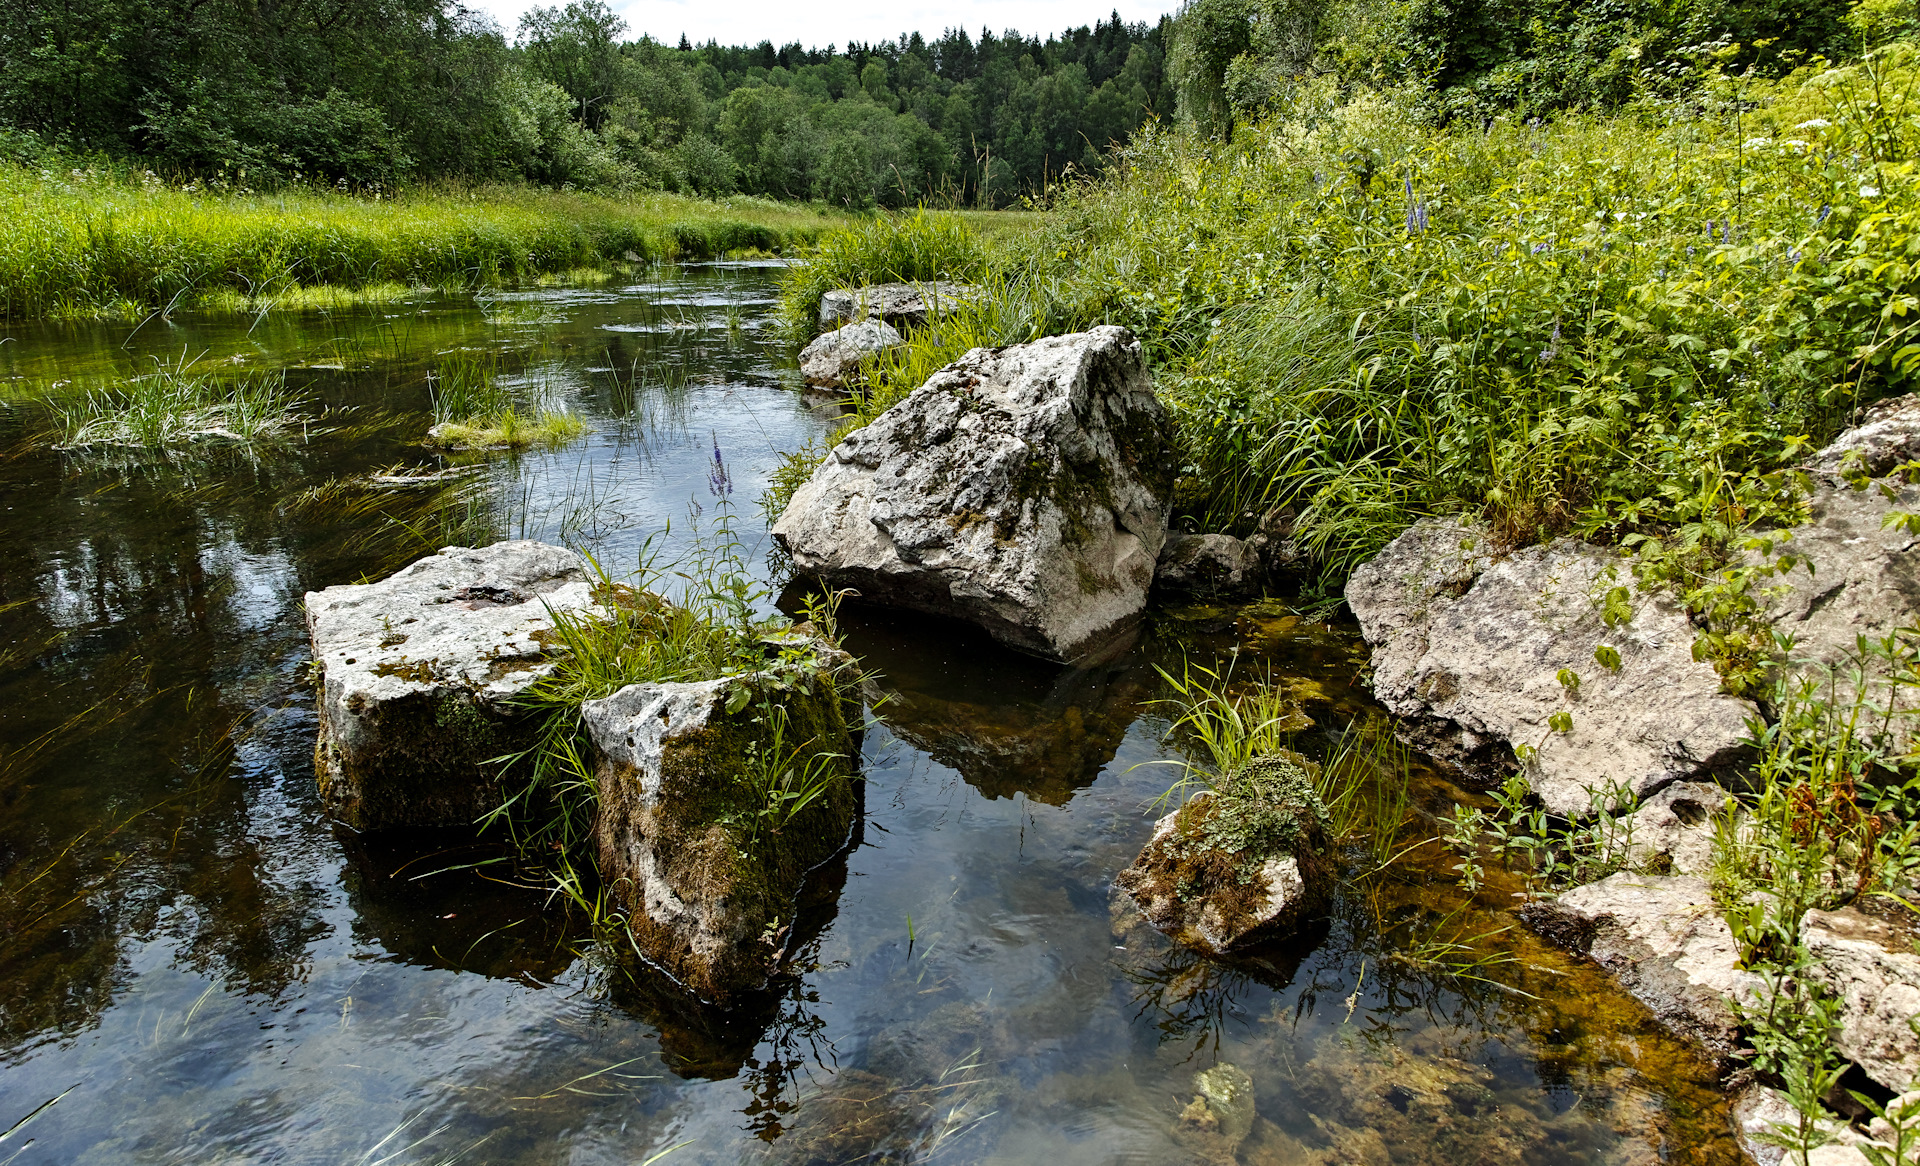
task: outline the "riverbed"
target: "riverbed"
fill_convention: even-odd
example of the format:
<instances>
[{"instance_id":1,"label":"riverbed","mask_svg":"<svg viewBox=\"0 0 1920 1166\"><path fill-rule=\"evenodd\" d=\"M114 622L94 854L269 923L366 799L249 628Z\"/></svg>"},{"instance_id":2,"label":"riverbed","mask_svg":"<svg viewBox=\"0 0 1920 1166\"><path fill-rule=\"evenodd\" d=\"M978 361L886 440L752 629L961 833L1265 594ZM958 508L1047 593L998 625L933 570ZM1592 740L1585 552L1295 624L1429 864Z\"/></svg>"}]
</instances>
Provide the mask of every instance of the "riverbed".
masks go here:
<instances>
[{"instance_id":1,"label":"riverbed","mask_svg":"<svg viewBox=\"0 0 1920 1166\"><path fill-rule=\"evenodd\" d=\"M1459 889L1443 848L1417 845L1464 794L1416 761L1400 859L1346 886L1328 927L1256 962L1212 964L1128 925L1110 894L1179 776L1158 667L1260 669L1299 697L1298 751L1325 759L1345 732L1387 731L1365 688L1367 651L1352 626L1270 600L1248 607L1158 609L1134 648L1098 669L1065 670L1019 656L966 628L907 614L849 607L842 627L888 697L864 738L865 821L847 858L818 872L799 972L763 1007L716 1017L597 944L589 922L470 833L360 838L326 820L313 784L315 716L301 603L304 592L381 575L446 542L528 537L575 546L616 574L733 547L774 603L781 581L757 501L781 455L831 431L838 408L804 393L773 316L778 267L726 263L632 269L601 282L237 317L179 315L118 324L14 324L0 342L0 893L0 1130L0 1163L1031 1163L1224 1161L1182 1117L1199 1072L1226 1061L1251 1076L1260 1122L1235 1155L1241 1163L1732 1163L1739 1160L1713 1072L1596 970L1543 946L1512 922L1519 882L1496 875L1477 895ZM48 406L102 381L178 361L285 372L304 419L274 440L163 451L55 448ZM434 371L455 352L493 353L512 385L586 420L589 433L558 450L453 456L425 448ZM1467 967L1448 943L1492 958Z\"/></svg>"}]
</instances>

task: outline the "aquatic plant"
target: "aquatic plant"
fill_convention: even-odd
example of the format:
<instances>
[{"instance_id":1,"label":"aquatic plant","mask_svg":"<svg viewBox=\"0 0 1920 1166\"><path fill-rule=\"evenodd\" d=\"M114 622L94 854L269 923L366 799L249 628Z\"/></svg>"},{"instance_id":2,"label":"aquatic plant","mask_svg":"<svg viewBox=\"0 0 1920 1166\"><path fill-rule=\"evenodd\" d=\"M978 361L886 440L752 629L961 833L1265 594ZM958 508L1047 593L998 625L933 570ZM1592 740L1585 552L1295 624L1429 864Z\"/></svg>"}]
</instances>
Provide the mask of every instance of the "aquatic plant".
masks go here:
<instances>
[{"instance_id":1,"label":"aquatic plant","mask_svg":"<svg viewBox=\"0 0 1920 1166\"><path fill-rule=\"evenodd\" d=\"M58 445L63 448L98 446L166 447L201 441L252 442L288 431L300 423L298 399L287 389L284 372L252 372L234 376L199 365L199 358L183 354L170 362L156 359L153 371L110 386L90 389L82 397L53 402Z\"/></svg>"},{"instance_id":2,"label":"aquatic plant","mask_svg":"<svg viewBox=\"0 0 1920 1166\"><path fill-rule=\"evenodd\" d=\"M896 282L969 281L984 277L988 269L986 252L978 237L959 216L917 210L908 214L879 215L823 235L806 254L806 261L783 274L780 311L785 325L796 337L809 338L818 331L819 304L826 293L836 288Z\"/></svg>"}]
</instances>

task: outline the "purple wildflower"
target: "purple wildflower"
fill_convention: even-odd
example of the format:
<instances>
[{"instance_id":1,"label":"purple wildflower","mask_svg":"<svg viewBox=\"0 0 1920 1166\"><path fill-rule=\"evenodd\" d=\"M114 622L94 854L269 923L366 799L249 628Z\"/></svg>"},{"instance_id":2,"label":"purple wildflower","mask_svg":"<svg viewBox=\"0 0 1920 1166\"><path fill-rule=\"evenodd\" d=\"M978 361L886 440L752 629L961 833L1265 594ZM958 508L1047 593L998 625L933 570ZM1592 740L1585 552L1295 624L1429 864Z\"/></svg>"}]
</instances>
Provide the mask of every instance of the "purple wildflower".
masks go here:
<instances>
[{"instance_id":1,"label":"purple wildflower","mask_svg":"<svg viewBox=\"0 0 1920 1166\"><path fill-rule=\"evenodd\" d=\"M713 461L708 470L707 479L710 493L716 497L724 499L731 494L733 486L729 470L725 464L715 435L713 441Z\"/></svg>"},{"instance_id":2,"label":"purple wildflower","mask_svg":"<svg viewBox=\"0 0 1920 1166\"><path fill-rule=\"evenodd\" d=\"M1541 242L1534 245L1531 249L1530 253L1536 255L1545 252L1550 248L1548 242Z\"/></svg>"},{"instance_id":3,"label":"purple wildflower","mask_svg":"<svg viewBox=\"0 0 1920 1166\"><path fill-rule=\"evenodd\" d=\"M1816 225L1824 223L1831 213L1831 208L1830 204L1823 204L1819 209L1816 219Z\"/></svg>"},{"instance_id":4,"label":"purple wildflower","mask_svg":"<svg viewBox=\"0 0 1920 1166\"><path fill-rule=\"evenodd\" d=\"M1560 342L1562 335L1561 325L1556 320L1549 344L1539 353L1539 360L1543 363L1550 362L1556 358L1560 350Z\"/></svg>"}]
</instances>

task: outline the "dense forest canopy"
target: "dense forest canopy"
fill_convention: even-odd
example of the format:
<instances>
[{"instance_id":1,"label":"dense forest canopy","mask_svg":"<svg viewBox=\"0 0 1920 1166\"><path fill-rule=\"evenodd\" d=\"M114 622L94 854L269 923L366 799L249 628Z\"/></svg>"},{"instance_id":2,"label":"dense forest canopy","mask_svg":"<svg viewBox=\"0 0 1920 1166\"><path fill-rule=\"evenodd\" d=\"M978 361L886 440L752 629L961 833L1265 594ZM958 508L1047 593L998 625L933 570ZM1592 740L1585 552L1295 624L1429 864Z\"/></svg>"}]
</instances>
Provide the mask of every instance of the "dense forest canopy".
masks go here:
<instances>
[{"instance_id":1,"label":"dense forest canopy","mask_svg":"<svg viewBox=\"0 0 1920 1166\"><path fill-rule=\"evenodd\" d=\"M0 121L16 155L39 144L142 160L162 169L261 185L297 179L362 187L421 178L511 179L594 188L646 187L714 195L742 192L862 207L935 201L955 205L1003 205L1072 167L1096 169L1106 148L1173 104L1164 69L1169 20L1153 26L1112 18L1046 38L951 29L931 42L916 32L888 42L834 48L691 46L627 39L627 27L602 0L585 0L527 13L512 40L481 16L437 0L0 0Z\"/></svg>"}]
</instances>

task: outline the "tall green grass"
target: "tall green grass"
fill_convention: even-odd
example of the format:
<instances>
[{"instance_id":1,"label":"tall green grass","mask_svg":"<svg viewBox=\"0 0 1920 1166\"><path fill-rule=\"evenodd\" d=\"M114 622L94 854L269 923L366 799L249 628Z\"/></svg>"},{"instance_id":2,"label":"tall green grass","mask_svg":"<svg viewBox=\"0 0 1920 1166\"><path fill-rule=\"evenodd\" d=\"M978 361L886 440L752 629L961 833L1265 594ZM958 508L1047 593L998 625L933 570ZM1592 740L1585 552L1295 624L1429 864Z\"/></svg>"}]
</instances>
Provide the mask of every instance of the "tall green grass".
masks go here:
<instances>
[{"instance_id":1,"label":"tall green grass","mask_svg":"<svg viewBox=\"0 0 1920 1166\"><path fill-rule=\"evenodd\" d=\"M836 288L897 282L974 281L988 273L988 254L969 221L951 213L930 213L922 210L898 216L881 215L826 234L807 255L807 262L793 269L783 282L781 312L789 330L797 336L810 337L816 332L820 301L827 292Z\"/></svg>"},{"instance_id":2,"label":"tall green grass","mask_svg":"<svg viewBox=\"0 0 1920 1166\"><path fill-rule=\"evenodd\" d=\"M252 442L296 426L298 402L286 386L284 372L258 372L228 377L183 354L171 362L156 361L153 371L113 385L91 388L81 396L53 402L57 445L73 449L95 446L160 448L202 441Z\"/></svg>"},{"instance_id":3,"label":"tall green grass","mask_svg":"<svg viewBox=\"0 0 1920 1166\"><path fill-rule=\"evenodd\" d=\"M843 221L819 211L756 199L710 202L659 193L621 198L520 188L426 189L385 201L329 193L217 194L83 171L60 172L0 165L0 318L142 314L195 303L252 304L316 287L365 288L385 284L470 287L524 281L546 273L622 260L701 259L736 252L790 251Z\"/></svg>"}]
</instances>

